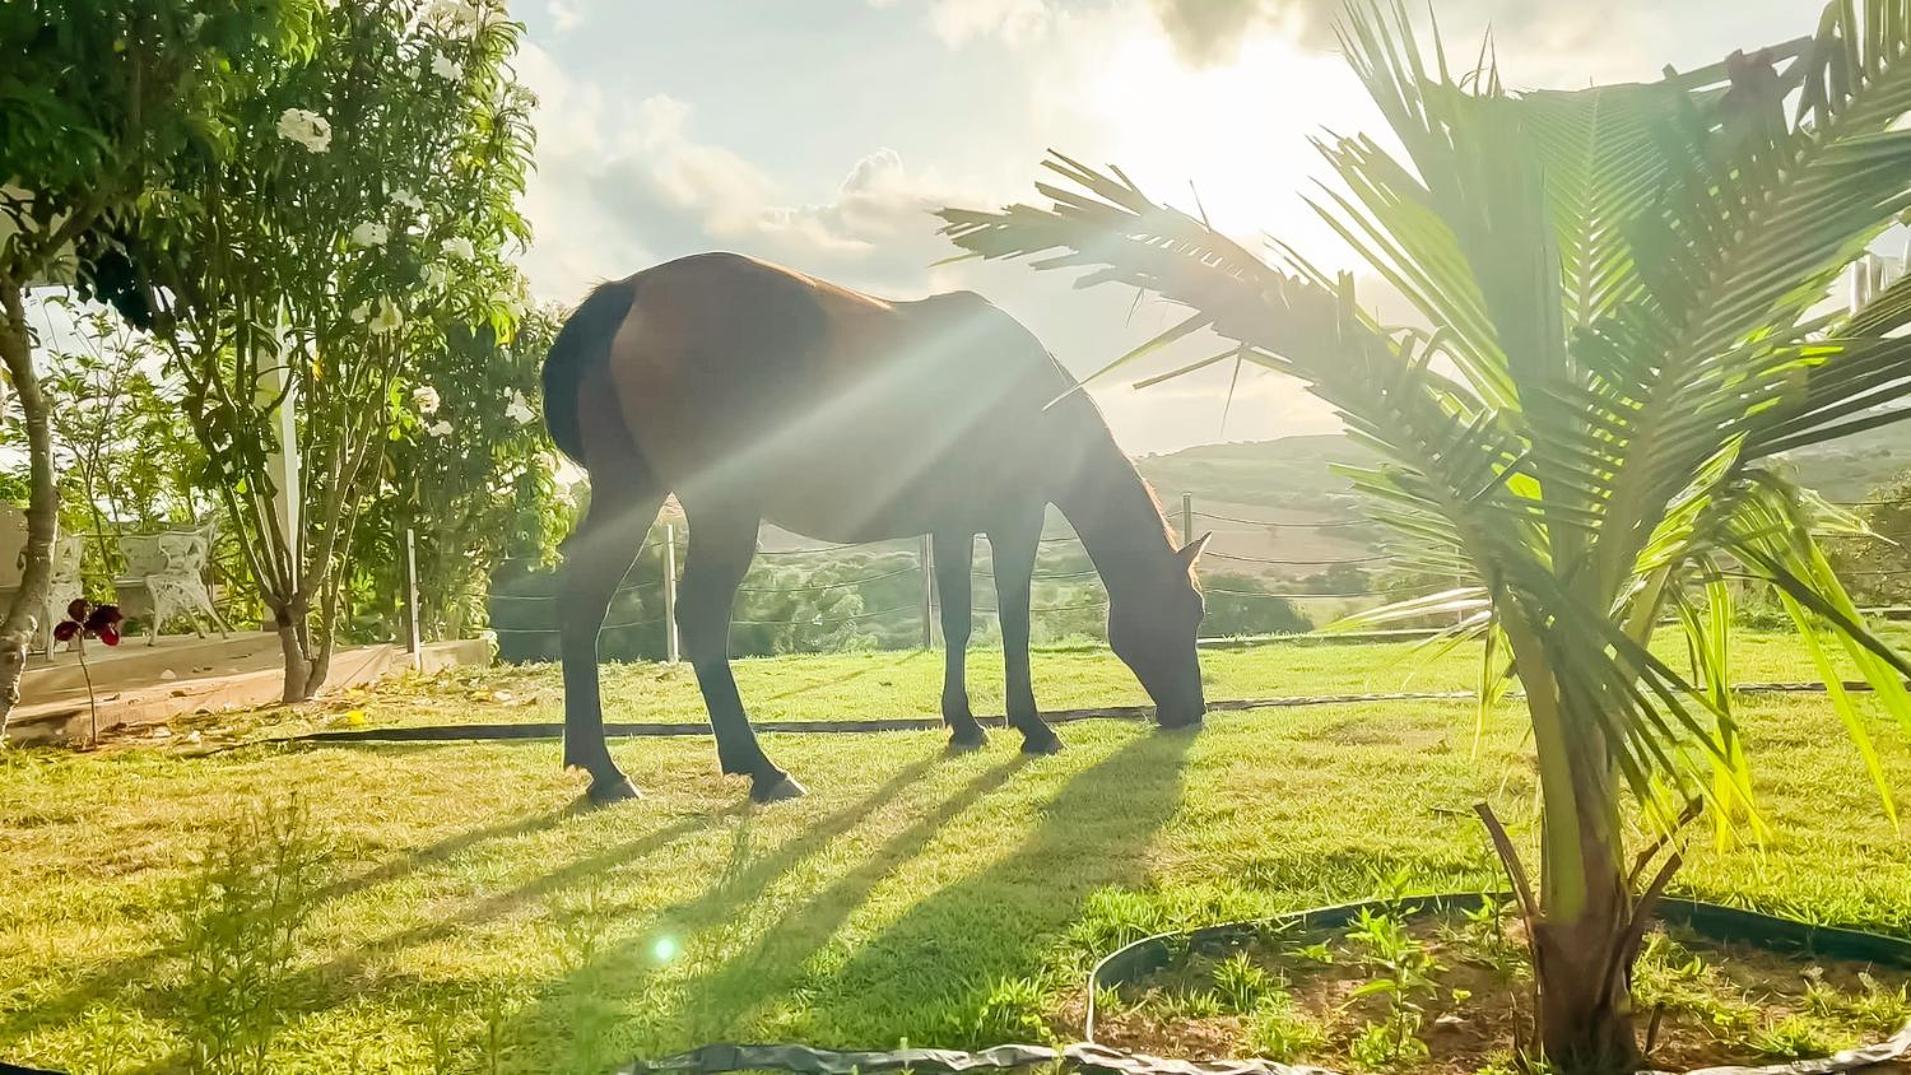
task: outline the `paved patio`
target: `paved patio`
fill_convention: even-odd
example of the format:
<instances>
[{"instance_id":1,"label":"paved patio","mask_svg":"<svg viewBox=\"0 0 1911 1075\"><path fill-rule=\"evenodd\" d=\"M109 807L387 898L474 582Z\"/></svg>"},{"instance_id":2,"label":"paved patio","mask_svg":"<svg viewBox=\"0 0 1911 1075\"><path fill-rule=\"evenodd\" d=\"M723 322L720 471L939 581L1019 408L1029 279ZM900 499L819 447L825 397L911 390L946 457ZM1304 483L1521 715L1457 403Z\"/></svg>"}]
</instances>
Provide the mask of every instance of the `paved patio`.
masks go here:
<instances>
[{"instance_id":1,"label":"paved patio","mask_svg":"<svg viewBox=\"0 0 1911 1075\"><path fill-rule=\"evenodd\" d=\"M277 635L264 632L234 632L227 638L184 635L161 636L153 646L134 636L115 648L89 643L86 660L99 706L100 728L158 723L189 713L269 704L279 698L282 687L282 658ZM22 700L9 719L8 738L16 743L84 739L90 731L86 686L76 654L61 650L49 657L32 656L22 682ZM345 648L334 655L326 692L367 684L412 669L413 659L396 643ZM424 672L452 666L489 663L489 647L476 639L426 644L419 658Z\"/></svg>"}]
</instances>

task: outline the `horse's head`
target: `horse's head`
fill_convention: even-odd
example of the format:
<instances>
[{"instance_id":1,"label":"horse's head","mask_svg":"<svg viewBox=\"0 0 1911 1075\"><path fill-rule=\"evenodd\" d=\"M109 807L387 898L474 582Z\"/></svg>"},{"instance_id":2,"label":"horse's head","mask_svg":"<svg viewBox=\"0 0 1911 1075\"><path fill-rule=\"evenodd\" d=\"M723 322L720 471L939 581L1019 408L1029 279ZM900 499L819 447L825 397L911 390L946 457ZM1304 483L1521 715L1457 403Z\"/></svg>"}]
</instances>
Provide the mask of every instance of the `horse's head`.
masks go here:
<instances>
[{"instance_id":1,"label":"horse's head","mask_svg":"<svg viewBox=\"0 0 1911 1075\"><path fill-rule=\"evenodd\" d=\"M1157 706L1157 719L1163 726L1174 727L1198 724L1206 709L1196 650L1197 631L1204 612L1203 598L1194 578L1193 566L1211 535L1205 535L1173 553L1173 566L1125 588L1119 599L1111 598L1107 635L1112 651L1129 666Z\"/></svg>"}]
</instances>

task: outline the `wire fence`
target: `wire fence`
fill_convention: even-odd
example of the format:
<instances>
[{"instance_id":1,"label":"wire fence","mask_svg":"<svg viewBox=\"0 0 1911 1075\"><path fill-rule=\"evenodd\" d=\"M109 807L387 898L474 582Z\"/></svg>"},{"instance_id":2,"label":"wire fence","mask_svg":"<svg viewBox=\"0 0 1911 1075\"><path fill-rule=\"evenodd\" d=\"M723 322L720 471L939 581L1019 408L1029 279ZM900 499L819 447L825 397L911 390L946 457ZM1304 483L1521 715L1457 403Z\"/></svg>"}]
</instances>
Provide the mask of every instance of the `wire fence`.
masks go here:
<instances>
[{"instance_id":1,"label":"wire fence","mask_svg":"<svg viewBox=\"0 0 1911 1075\"><path fill-rule=\"evenodd\" d=\"M759 549L755 556L767 564L818 571L852 558L911 556L909 564L870 564L879 569L845 577L788 584L748 584L736 591L751 598L858 592L864 587L913 577L918 580L916 599L866 610L859 605L839 613L823 611L780 618L740 616L731 620L734 626L803 629L822 629L887 620L897 627L919 621L924 646L929 644L939 626L940 610L931 542L923 538L849 543L818 543L795 548ZM1463 581L1414 568L1410 560L1366 547L1349 556L1291 558L1209 548L1202 558L1225 565L1248 565L1244 574L1274 575L1292 583L1303 568L1309 573L1302 585L1246 587L1224 583L1203 586L1205 594L1234 601L1300 603L1331 601L1380 603L1419 599L1459 587ZM1095 611L1110 607L1096 567L1065 562L1087 551L1075 533L1050 533L1038 539L1043 557L1064 559L1064 564L1034 570L1032 582L1063 585L1094 580L1093 600L1075 600L1083 591L1066 592L1063 603L1029 607L1032 618ZM1339 531L1373 526L1365 519L1292 520L1259 518L1200 510L1184 495L1178 529L1193 532L1199 519L1275 531ZM665 608L674 607L675 576L625 581L612 598L635 593L653 598L668 589ZM604 623L605 631L658 626L669 618L666 611ZM492 592L491 601L505 604L555 602L556 593ZM1864 569L1844 572L1847 577L1888 578L1911 576L1911 569ZM992 550L985 563L971 566L971 579L997 582ZM500 634L552 634L555 627L493 625ZM1000 616L997 606L970 598L973 615ZM1911 502L1909 499L1838 502L1849 508ZM1397 583L1373 586L1374 578L1393 569ZM1351 574L1336 574L1336 569L1353 569Z\"/></svg>"},{"instance_id":2,"label":"wire fence","mask_svg":"<svg viewBox=\"0 0 1911 1075\"><path fill-rule=\"evenodd\" d=\"M890 539L858 543L818 543L757 551L756 557L768 570L752 574L737 591L742 598L733 626L808 631L888 621L890 631L919 623L922 642L929 645L939 627L941 610L931 543L926 539ZM1368 574L1396 561L1390 556L1365 550L1343 557L1284 558L1210 549L1203 556L1226 565L1250 565L1240 575L1313 573L1349 567L1362 573L1319 578L1306 587L1210 585L1205 592L1231 601L1270 602L1369 601L1420 597L1452 585L1362 586ZM1110 603L1078 534L1050 533L1039 537L1040 561L1030 580L1040 589L1046 583L1061 601L1029 606L1029 615L1035 619L1101 611ZM632 595L651 612L611 617L603 631L652 628L667 624L678 579L672 576L627 580L612 594L614 611ZM1184 497L1179 529L1191 531L1197 519L1282 531L1345 530L1371 525L1358 519L1280 520L1193 510L1190 498ZM516 593L503 589L492 594L494 631L507 635L551 635L557 629L548 623L527 624L519 614L495 615L509 608L548 607L558 598L555 592ZM774 617L761 615L760 607L778 596L845 594L843 612L825 610ZM874 568L859 573L778 583L774 575L791 571L817 573L854 564ZM968 572L972 580L1000 584L992 550ZM970 600L971 615L1000 617L999 604L986 589ZM850 596L873 586L890 598L879 608L865 608ZM916 578L914 600L896 602L895 582ZM675 530L670 530L673 545L667 562L676 563ZM895 556L910 556L912 562L897 565Z\"/></svg>"}]
</instances>

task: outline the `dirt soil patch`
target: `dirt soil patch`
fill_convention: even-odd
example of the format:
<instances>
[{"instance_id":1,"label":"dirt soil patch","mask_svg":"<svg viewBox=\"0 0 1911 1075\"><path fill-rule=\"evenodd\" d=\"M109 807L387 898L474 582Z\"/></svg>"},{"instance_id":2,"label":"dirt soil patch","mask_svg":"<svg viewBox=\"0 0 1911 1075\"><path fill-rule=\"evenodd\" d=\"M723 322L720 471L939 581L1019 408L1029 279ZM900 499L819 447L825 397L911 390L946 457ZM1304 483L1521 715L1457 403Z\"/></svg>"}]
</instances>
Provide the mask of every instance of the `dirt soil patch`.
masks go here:
<instances>
[{"instance_id":1,"label":"dirt soil patch","mask_svg":"<svg viewBox=\"0 0 1911 1075\"><path fill-rule=\"evenodd\" d=\"M1165 1056L1208 1057L1256 1055L1350 1071L1472 1072L1508 1069L1515 1044L1532 1026L1532 978L1521 925L1504 907L1478 911L1364 919L1344 929L1265 931L1243 945L1222 950L1179 952L1168 967L1099 996L1096 1038L1109 1045ZM1655 928L1647 937L1633 980L1638 1023L1652 1068L1679 1071L1724 1064L1769 1064L1886 1040L1911 1018L1911 975L1902 969L1782 954L1746 945L1713 943L1683 929Z\"/></svg>"}]
</instances>

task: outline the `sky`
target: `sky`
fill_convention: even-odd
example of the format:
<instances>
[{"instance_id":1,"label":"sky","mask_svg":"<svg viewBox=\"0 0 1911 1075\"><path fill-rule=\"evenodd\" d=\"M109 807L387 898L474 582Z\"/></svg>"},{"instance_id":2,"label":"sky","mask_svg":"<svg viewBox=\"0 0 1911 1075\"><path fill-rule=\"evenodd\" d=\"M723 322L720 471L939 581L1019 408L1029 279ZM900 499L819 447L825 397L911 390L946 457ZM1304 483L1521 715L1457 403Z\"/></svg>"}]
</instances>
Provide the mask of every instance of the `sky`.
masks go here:
<instances>
[{"instance_id":1,"label":"sky","mask_svg":"<svg viewBox=\"0 0 1911 1075\"><path fill-rule=\"evenodd\" d=\"M1205 213L1218 228L1259 248L1271 235L1331 268L1356 266L1302 197L1326 175L1309 138L1383 128L1336 49L1332 28L1341 0L513 0L512 13L529 27L516 66L539 98L537 170L524 203L536 237L522 260L537 298L572 304L593 284L703 249L737 250L890 298L963 288L977 291L1025 322L1069 369L1084 376L1173 322L1176 310L1115 287L1074 290L1070 277L1011 263L935 264L957 252L936 233L935 207L1040 202L1032 184L1050 147L1093 165L1118 164L1158 200ZM1472 54L1490 28L1504 80L1514 88L1570 88L1598 81L1655 79L1668 63L1684 70L1811 32L1819 6L1815 0L1434 0L1451 51ZM1250 369L1232 391L1226 365L1140 391L1134 379L1210 353L1194 342L1091 386L1119 441L1135 455L1205 443L1335 431L1334 416L1290 381Z\"/></svg>"}]
</instances>

